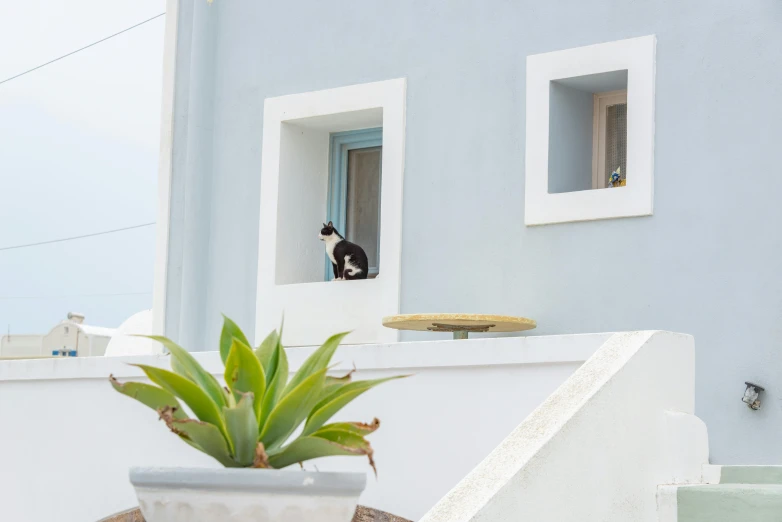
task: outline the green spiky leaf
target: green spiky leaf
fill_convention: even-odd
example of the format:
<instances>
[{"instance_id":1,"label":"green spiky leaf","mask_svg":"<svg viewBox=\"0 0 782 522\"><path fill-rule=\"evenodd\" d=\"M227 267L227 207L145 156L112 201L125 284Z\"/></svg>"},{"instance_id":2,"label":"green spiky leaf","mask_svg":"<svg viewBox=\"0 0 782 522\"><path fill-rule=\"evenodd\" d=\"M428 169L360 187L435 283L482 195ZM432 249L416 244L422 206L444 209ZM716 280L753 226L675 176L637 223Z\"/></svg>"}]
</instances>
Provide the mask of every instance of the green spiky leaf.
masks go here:
<instances>
[{"instance_id":1,"label":"green spiky leaf","mask_svg":"<svg viewBox=\"0 0 782 522\"><path fill-rule=\"evenodd\" d=\"M208 455L216 459L221 464L226 467L243 467L231 457L230 449L223 435L218 428L211 424L191 419L176 419L164 415L162 417L171 431L175 433Z\"/></svg>"},{"instance_id":2,"label":"green spiky leaf","mask_svg":"<svg viewBox=\"0 0 782 522\"><path fill-rule=\"evenodd\" d=\"M277 405L285 389L289 373L287 355L283 347L278 342L273 357L274 374L267 387L265 395L262 403L261 414L259 420L259 433L263 432L266 424L271 413Z\"/></svg>"},{"instance_id":3,"label":"green spiky leaf","mask_svg":"<svg viewBox=\"0 0 782 522\"><path fill-rule=\"evenodd\" d=\"M167 338L160 336L148 336L149 339L155 340L163 344L170 352L174 360L172 360L172 369L175 369L175 363L182 369L175 373L189 379L196 384L207 393L218 406L222 407L226 405L224 393L218 381L198 363L192 355L186 350Z\"/></svg>"},{"instance_id":4,"label":"green spiky leaf","mask_svg":"<svg viewBox=\"0 0 782 522\"><path fill-rule=\"evenodd\" d=\"M141 368L150 380L182 400L200 420L218 427L223 434L225 434L225 426L220 410L213 400L197 385L188 379L172 372L159 368L146 365L135 365Z\"/></svg>"},{"instance_id":5,"label":"green spiky leaf","mask_svg":"<svg viewBox=\"0 0 782 522\"><path fill-rule=\"evenodd\" d=\"M333 456L356 456L365 455L371 458L372 452L371 447L363 439L354 446L334 442L321 437L310 436L297 438L290 444L278 451L269 454L269 462L272 467L277 469L318 458Z\"/></svg>"},{"instance_id":6,"label":"green spiky leaf","mask_svg":"<svg viewBox=\"0 0 782 522\"><path fill-rule=\"evenodd\" d=\"M187 419L188 416L174 395L170 392L162 388L148 384L135 382L121 383L116 380L113 375L109 377L112 387L119 392L138 401L156 411L166 408L170 408L175 419Z\"/></svg>"},{"instance_id":7,"label":"green spiky leaf","mask_svg":"<svg viewBox=\"0 0 782 522\"><path fill-rule=\"evenodd\" d=\"M380 421L376 418L369 424L357 422L342 422L327 424L312 434L316 436L321 433L335 430L340 431L347 431L359 436L364 437L372 433L378 429L380 425Z\"/></svg>"},{"instance_id":8,"label":"green spiky leaf","mask_svg":"<svg viewBox=\"0 0 782 522\"><path fill-rule=\"evenodd\" d=\"M176 373L188 379L193 380L192 376L189 373L182 363L175 357L171 357L171 369ZM170 351L169 354L170 356Z\"/></svg>"},{"instance_id":9,"label":"green spiky leaf","mask_svg":"<svg viewBox=\"0 0 782 522\"><path fill-rule=\"evenodd\" d=\"M332 427L328 428L324 427L312 434L311 436L324 439L333 442L351 447L362 448L362 447L369 448L369 444L362 435L355 432L355 430L343 429Z\"/></svg>"},{"instance_id":10,"label":"green spiky leaf","mask_svg":"<svg viewBox=\"0 0 782 522\"><path fill-rule=\"evenodd\" d=\"M283 468L290 465L324 457L332 457L342 455L366 455L369 459L369 465L375 470L375 463L372 457L373 453L372 446L360 435L352 431L334 428L321 430L306 437L300 437L284 447L269 453L269 464L275 468Z\"/></svg>"},{"instance_id":11,"label":"green spiky leaf","mask_svg":"<svg viewBox=\"0 0 782 522\"><path fill-rule=\"evenodd\" d=\"M253 464L258 435L258 425L253 408L253 393L245 393L235 408L224 408L223 412L225 419L227 431L233 447L234 460L241 466L247 467Z\"/></svg>"},{"instance_id":12,"label":"green spiky leaf","mask_svg":"<svg viewBox=\"0 0 782 522\"><path fill-rule=\"evenodd\" d=\"M304 420L312 407L317 400L325 382L326 367L305 378L299 385L283 396L275 407L270 413L261 435L260 440L267 449L272 449L284 443L287 439Z\"/></svg>"},{"instance_id":13,"label":"green spiky leaf","mask_svg":"<svg viewBox=\"0 0 782 522\"><path fill-rule=\"evenodd\" d=\"M382 383L392 380L406 377L408 376L396 376L392 377L373 380L367 380L352 382L337 389L330 395L323 398L313 407L307 419L302 435L308 435L316 431L328 421L331 417L356 398L365 392Z\"/></svg>"},{"instance_id":14,"label":"green spiky leaf","mask_svg":"<svg viewBox=\"0 0 782 522\"><path fill-rule=\"evenodd\" d=\"M250 347L238 339L233 337L228 356L225 365L225 379L227 387L231 390L236 398L248 393L253 393L254 397L253 412L256 419L260 417L263 398L266 390L266 379L263 368Z\"/></svg>"},{"instance_id":15,"label":"green spiky leaf","mask_svg":"<svg viewBox=\"0 0 782 522\"><path fill-rule=\"evenodd\" d=\"M321 399L326 397L330 395L338 389L345 385L349 384L352 380L352 375L355 370L351 370L350 372L345 375L341 377L335 377L327 375L324 387L321 395Z\"/></svg>"},{"instance_id":16,"label":"green spiky leaf","mask_svg":"<svg viewBox=\"0 0 782 522\"><path fill-rule=\"evenodd\" d=\"M226 364L231 348L232 343L235 338L246 346L250 347L250 343L238 325L233 321L224 315L223 314L224 322L220 339L220 353L223 363Z\"/></svg>"},{"instance_id":17,"label":"green spiky leaf","mask_svg":"<svg viewBox=\"0 0 782 522\"><path fill-rule=\"evenodd\" d=\"M278 350L284 350L282 343L282 335L284 327L284 315L280 327L279 332L273 331L269 334L255 351L256 355L261 363L267 377L267 387L271 382L276 371L276 367L279 361L279 357L277 356Z\"/></svg>"},{"instance_id":18,"label":"green spiky leaf","mask_svg":"<svg viewBox=\"0 0 782 522\"><path fill-rule=\"evenodd\" d=\"M267 376L267 384L269 384L276 368L273 365L275 353L279 342L279 337L276 331L272 331L264 340L255 351L255 354L262 366Z\"/></svg>"},{"instance_id":19,"label":"green spiky leaf","mask_svg":"<svg viewBox=\"0 0 782 522\"><path fill-rule=\"evenodd\" d=\"M302 382L311 375L329 366L331 360L340 343L349 332L344 332L332 336L320 347L307 358L288 384L285 392L286 394L295 388Z\"/></svg>"}]
</instances>

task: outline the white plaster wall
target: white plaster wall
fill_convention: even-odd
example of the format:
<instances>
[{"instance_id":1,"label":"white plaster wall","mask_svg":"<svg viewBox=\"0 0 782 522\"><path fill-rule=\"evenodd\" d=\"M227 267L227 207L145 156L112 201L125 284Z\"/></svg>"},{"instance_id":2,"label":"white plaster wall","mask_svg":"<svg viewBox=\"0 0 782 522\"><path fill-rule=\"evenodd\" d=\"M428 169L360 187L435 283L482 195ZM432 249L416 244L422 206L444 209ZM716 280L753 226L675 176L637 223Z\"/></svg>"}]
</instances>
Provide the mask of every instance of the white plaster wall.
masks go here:
<instances>
[{"instance_id":1,"label":"white plaster wall","mask_svg":"<svg viewBox=\"0 0 782 522\"><path fill-rule=\"evenodd\" d=\"M153 334L153 315L151 310L145 310L135 314L127 319L118 327L116 335L112 336L108 344L104 353L105 356L117 356L150 355L163 353L162 345L154 341L139 336Z\"/></svg>"},{"instance_id":2,"label":"white plaster wall","mask_svg":"<svg viewBox=\"0 0 782 522\"><path fill-rule=\"evenodd\" d=\"M326 221L329 172L328 168L329 154L329 131L322 129L315 129L284 122L281 126L277 231L275 284L282 285L294 283L324 282L325 249L318 237L322 223ZM261 248L273 248L272 244L264 244Z\"/></svg>"},{"instance_id":3,"label":"white plaster wall","mask_svg":"<svg viewBox=\"0 0 782 522\"><path fill-rule=\"evenodd\" d=\"M508 521L595 522L657 522L656 491L659 484L700 479L701 465L706 464L705 431L699 421L671 420L669 410L692 415L694 406L694 343L690 336L660 332L632 332L613 336L553 394L522 423L478 466L423 518L420 522L504 522ZM673 444L668 434L672 428L681 444ZM681 457L674 463L669 457L672 452ZM686 447L693 449L688 456L680 450ZM694 465L687 465L680 459L692 459ZM694 476L682 476L689 469Z\"/></svg>"},{"instance_id":4,"label":"white plaster wall","mask_svg":"<svg viewBox=\"0 0 782 522\"><path fill-rule=\"evenodd\" d=\"M86 338L86 339L89 344L89 356L101 356L105 355L106 350L111 339L110 337L94 336L90 336Z\"/></svg>"},{"instance_id":5,"label":"white plaster wall","mask_svg":"<svg viewBox=\"0 0 782 522\"><path fill-rule=\"evenodd\" d=\"M592 135L594 102L592 92L584 91L553 80L550 85L548 177L547 189L549 193L558 193L592 189Z\"/></svg>"},{"instance_id":6,"label":"white plaster wall","mask_svg":"<svg viewBox=\"0 0 782 522\"><path fill-rule=\"evenodd\" d=\"M361 503L417 520L493 449L523 419L610 337L606 334L572 336L482 339L341 347L334 360L341 361L336 371L359 367L357 378L374 378L393 374L414 373L415 377L386 384L357 399L339 418L369 421L376 415L383 422L380 430L371 436L379 474L377 481L370 475ZM27 521L89 522L137 504L127 478L127 468L136 465L173 466L212 466L216 464L175 439L150 410L113 391L106 379L111 372L124 379L137 378L140 372L124 363L137 362L168 366L166 356L56 359L0 362L0 418L4 420L0 448L0 520ZM316 461L317 468L369 471L366 461L357 457ZM221 369L217 352L201 352L194 355L212 372ZM311 348L289 349L292 371L297 369Z\"/></svg>"},{"instance_id":7,"label":"white plaster wall","mask_svg":"<svg viewBox=\"0 0 782 522\"><path fill-rule=\"evenodd\" d=\"M74 350L78 349L78 355L82 357L92 355L90 348L90 339L80 330L76 324L62 322L54 327L44 336L42 344L42 354L47 355L51 355L54 350L59 350L63 349L70 350Z\"/></svg>"},{"instance_id":8,"label":"white plaster wall","mask_svg":"<svg viewBox=\"0 0 782 522\"><path fill-rule=\"evenodd\" d=\"M42 355L43 335L12 335L1 336L0 340L0 356L5 357L33 355L34 356Z\"/></svg>"}]
</instances>

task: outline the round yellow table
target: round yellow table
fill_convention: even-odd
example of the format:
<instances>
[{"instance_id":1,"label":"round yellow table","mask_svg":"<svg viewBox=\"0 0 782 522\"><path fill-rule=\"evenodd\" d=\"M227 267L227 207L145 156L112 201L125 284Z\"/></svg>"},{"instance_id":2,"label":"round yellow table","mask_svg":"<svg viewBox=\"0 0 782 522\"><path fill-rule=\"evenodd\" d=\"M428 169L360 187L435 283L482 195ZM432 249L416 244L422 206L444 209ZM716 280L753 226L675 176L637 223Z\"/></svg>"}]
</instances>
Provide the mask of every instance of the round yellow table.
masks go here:
<instances>
[{"instance_id":1,"label":"round yellow table","mask_svg":"<svg viewBox=\"0 0 782 522\"><path fill-rule=\"evenodd\" d=\"M536 328L536 322L531 319L520 317L497 315L473 314L404 314L384 317L381 323L386 327L401 330L445 332L453 332L453 339L468 339L468 332L515 332L528 330Z\"/></svg>"}]
</instances>

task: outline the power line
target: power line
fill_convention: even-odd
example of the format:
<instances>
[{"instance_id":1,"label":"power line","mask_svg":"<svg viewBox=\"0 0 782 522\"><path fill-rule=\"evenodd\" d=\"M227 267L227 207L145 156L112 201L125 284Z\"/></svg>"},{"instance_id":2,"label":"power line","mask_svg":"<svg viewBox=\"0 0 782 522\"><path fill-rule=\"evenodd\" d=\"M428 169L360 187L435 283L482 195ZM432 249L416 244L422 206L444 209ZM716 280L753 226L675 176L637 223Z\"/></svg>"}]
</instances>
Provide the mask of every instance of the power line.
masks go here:
<instances>
[{"instance_id":1,"label":"power line","mask_svg":"<svg viewBox=\"0 0 782 522\"><path fill-rule=\"evenodd\" d=\"M0 247L0 251L3 251L17 249L31 247L68 241L92 237L115 233L135 229L156 225L156 222L151 222L132 226L88 234L39 242L26 244L17 245L6 247Z\"/></svg>"},{"instance_id":2,"label":"power line","mask_svg":"<svg viewBox=\"0 0 782 522\"><path fill-rule=\"evenodd\" d=\"M151 292L132 292L128 293L108 293L86 294L52 296L0 296L0 301L5 300L28 300L51 299L71 298L92 297L107 297L126 296L147 295L151 295Z\"/></svg>"},{"instance_id":3,"label":"power line","mask_svg":"<svg viewBox=\"0 0 782 522\"><path fill-rule=\"evenodd\" d=\"M164 12L134 25L109 36L66 54L40 65L11 77L4 80L0 81L0 85L35 71L39 69L82 51L129 31L152 21L165 15L166 13Z\"/></svg>"}]
</instances>

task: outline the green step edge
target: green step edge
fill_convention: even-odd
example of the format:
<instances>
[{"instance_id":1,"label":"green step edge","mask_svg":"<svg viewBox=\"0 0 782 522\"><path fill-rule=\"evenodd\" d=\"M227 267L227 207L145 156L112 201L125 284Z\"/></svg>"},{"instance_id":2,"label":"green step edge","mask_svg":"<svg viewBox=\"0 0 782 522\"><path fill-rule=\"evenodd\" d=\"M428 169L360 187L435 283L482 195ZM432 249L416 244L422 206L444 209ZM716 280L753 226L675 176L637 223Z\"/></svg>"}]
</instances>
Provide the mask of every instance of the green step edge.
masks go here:
<instances>
[{"instance_id":1,"label":"green step edge","mask_svg":"<svg viewBox=\"0 0 782 522\"><path fill-rule=\"evenodd\" d=\"M677 508L678 522L779 522L782 518L782 485L726 484L712 485L686 486L677 489Z\"/></svg>"},{"instance_id":2,"label":"green step edge","mask_svg":"<svg viewBox=\"0 0 782 522\"><path fill-rule=\"evenodd\" d=\"M782 485L782 466L765 465L749 466L736 465L736 466L721 466L720 484L775 484Z\"/></svg>"}]
</instances>

